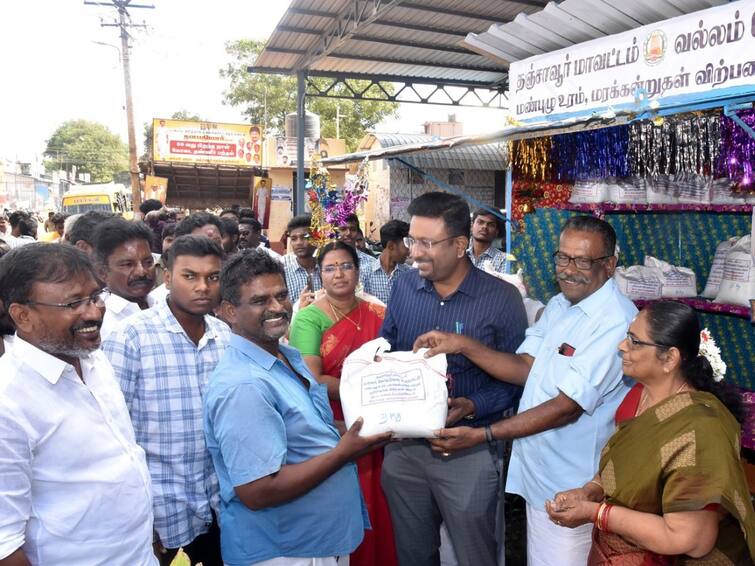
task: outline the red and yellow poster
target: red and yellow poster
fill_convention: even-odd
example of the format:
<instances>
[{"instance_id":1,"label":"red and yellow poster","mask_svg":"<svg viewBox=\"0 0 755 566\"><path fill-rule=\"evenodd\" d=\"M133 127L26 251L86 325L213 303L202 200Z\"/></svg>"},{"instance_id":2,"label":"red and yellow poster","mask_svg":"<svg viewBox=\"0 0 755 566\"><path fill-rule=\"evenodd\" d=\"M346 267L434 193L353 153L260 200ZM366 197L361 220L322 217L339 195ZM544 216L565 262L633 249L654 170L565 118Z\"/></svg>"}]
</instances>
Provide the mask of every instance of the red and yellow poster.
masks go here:
<instances>
[{"instance_id":1,"label":"red and yellow poster","mask_svg":"<svg viewBox=\"0 0 755 566\"><path fill-rule=\"evenodd\" d=\"M263 162L263 153L262 128L258 125L236 124L164 119L153 119L153 160L157 162L196 163L203 163L238 166L261 167Z\"/></svg>"}]
</instances>

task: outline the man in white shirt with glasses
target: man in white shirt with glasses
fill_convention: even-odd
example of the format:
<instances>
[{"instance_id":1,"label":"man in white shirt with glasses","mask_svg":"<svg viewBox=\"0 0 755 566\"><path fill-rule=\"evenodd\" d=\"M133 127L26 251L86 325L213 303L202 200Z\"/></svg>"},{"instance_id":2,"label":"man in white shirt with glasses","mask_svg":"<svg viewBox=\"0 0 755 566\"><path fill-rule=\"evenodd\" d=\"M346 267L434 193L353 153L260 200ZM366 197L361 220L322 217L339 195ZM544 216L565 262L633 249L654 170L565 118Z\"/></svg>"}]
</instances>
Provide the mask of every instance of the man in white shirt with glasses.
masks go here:
<instances>
[{"instance_id":1,"label":"man in white shirt with glasses","mask_svg":"<svg viewBox=\"0 0 755 566\"><path fill-rule=\"evenodd\" d=\"M17 329L12 348L0 360L0 537L0 566L105 564L127 566L158 565L152 550L152 507L150 481L143 450L136 444L126 405L109 363L99 348L105 298L88 257L75 247L35 243L9 252L0 262L0 297Z\"/></svg>"}]
</instances>

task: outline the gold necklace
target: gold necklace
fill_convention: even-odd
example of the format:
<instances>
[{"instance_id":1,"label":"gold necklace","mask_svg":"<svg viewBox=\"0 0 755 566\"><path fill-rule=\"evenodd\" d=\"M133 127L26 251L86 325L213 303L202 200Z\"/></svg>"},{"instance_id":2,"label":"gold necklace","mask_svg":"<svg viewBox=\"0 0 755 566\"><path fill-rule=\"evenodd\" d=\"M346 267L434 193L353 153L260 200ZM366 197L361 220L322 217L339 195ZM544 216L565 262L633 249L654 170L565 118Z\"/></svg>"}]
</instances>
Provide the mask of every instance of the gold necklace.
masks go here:
<instances>
[{"instance_id":1,"label":"gold necklace","mask_svg":"<svg viewBox=\"0 0 755 566\"><path fill-rule=\"evenodd\" d=\"M647 387L643 387L643 389L640 400L636 411L635 416L638 416L644 412L646 404L648 400ZM688 387L688 383L685 380L679 387L676 391L668 396L670 397L679 393L683 392Z\"/></svg>"},{"instance_id":2,"label":"gold necklace","mask_svg":"<svg viewBox=\"0 0 755 566\"><path fill-rule=\"evenodd\" d=\"M343 312L336 308L332 302L326 296L326 300L330 306L332 311L334 315L337 319L336 322L339 322L344 319L347 320L356 327L357 331L361 331L362 316L362 312L360 310L359 317L359 323L355 322L346 315ZM359 306L359 301L355 299L355 305L349 313Z\"/></svg>"}]
</instances>

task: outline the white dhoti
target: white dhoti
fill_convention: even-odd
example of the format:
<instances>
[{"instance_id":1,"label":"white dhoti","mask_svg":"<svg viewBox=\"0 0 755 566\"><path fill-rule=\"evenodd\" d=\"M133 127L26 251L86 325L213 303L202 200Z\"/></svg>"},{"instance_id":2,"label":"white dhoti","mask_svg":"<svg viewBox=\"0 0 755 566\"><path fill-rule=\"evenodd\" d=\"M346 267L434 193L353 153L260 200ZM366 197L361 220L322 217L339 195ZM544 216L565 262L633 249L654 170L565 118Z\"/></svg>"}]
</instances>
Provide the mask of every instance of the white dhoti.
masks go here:
<instances>
[{"instance_id":1,"label":"white dhoti","mask_svg":"<svg viewBox=\"0 0 755 566\"><path fill-rule=\"evenodd\" d=\"M343 556L341 557L328 557L314 558L292 557L279 557L254 563L252 566L349 566L349 556Z\"/></svg>"},{"instance_id":2,"label":"white dhoti","mask_svg":"<svg viewBox=\"0 0 755 566\"><path fill-rule=\"evenodd\" d=\"M527 520L527 566L586 566L592 542L592 534L593 524L589 523L573 529L559 526L552 522L545 510L539 510L528 504L526 508Z\"/></svg>"}]
</instances>

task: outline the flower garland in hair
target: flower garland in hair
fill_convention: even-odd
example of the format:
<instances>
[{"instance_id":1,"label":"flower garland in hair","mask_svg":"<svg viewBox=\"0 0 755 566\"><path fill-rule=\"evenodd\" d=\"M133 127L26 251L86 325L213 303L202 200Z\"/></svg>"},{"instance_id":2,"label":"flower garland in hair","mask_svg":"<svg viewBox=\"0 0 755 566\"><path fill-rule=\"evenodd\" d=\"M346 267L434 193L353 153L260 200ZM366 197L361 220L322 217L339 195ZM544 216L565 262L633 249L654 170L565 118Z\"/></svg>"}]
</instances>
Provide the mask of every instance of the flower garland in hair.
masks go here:
<instances>
[{"instance_id":1,"label":"flower garland in hair","mask_svg":"<svg viewBox=\"0 0 755 566\"><path fill-rule=\"evenodd\" d=\"M708 329L704 328L700 333L700 345L698 355L706 358L711 366L713 371L713 379L717 382L723 380L727 370L727 366L721 357L720 352L720 348L717 346Z\"/></svg>"}]
</instances>

